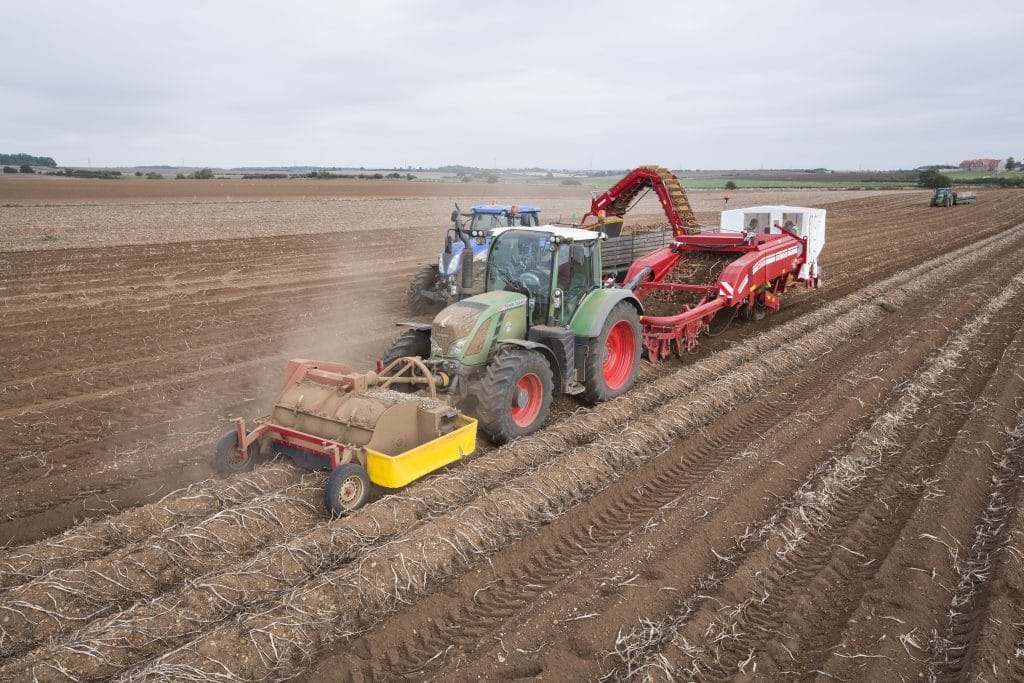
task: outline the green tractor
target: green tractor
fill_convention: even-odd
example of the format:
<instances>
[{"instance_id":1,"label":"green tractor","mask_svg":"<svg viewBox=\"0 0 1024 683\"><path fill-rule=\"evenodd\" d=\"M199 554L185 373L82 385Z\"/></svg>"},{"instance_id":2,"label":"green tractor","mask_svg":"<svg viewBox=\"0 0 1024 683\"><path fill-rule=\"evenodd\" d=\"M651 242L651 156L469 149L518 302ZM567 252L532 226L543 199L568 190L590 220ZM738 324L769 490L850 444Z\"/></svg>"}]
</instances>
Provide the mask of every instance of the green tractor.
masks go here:
<instances>
[{"instance_id":1,"label":"green tractor","mask_svg":"<svg viewBox=\"0 0 1024 683\"><path fill-rule=\"evenodd\" d=\"M394 339L386 349L381 367L401 367L400 372L419 373L423 376L392 384L395 388L428 385L477 417L480 427L497 445L531 433L542 427L555 394L574 394L591 404L625 394L635 383L641 351L640 302L631 290L602 284L601 233L569 227L542 226L531 228L503 228L492 233L484 280L484 292L453 304L438 313L431 324L398 323L408 329ZM402 357L418 357L422 363L391 363ZM470 237L481 242L489 236L475 230Z\"/></svg>"}]
</instances>

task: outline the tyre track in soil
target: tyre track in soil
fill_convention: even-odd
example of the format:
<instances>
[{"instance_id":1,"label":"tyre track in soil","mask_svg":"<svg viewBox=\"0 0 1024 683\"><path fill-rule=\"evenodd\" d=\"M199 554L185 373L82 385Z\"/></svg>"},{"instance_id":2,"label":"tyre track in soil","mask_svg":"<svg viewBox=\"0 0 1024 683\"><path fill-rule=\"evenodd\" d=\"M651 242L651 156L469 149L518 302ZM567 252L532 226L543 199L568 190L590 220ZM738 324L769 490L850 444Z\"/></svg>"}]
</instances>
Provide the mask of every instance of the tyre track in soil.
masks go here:
<instances>
[{"instance_id":1,"label":"tyre track in soil","mask_svg":"<svg viewBox=\"0 0 1024 683\"><path fill-rule=\"evenodd\" d=\"M165 584L169 583L169 582L165 577Z\"/></svg>"},{"instance_id":2,"label":"tyre track in soil","mask_svg":"<svg viewBox=\"0 0 1024 683\"><path fill-rule=\"evenodd\" d=\"M67 429L53 429L47 417L41 420L36 430L45 430L64 443L55 450L41 452L36 445L16 458L6 458L9 479L14 483L27 482L29 487L10 507L20 515L15 522L13 510L6 515L13 521L1 527L0 532L9 532L10 539L31 540L25 530L34 528L33 521L24 519L25 514L43 507L44 527L51 528L75 516L94 515L111 505L101 497L109 493L122 499L117 505L139 498L141 491L149 493L161 487L164 472L180 469L181 464L204 462L207 454L203 448L188 448L183 458L150 457L144 468L148 476L125 474L134 470L130 465L112 472L107 466L100 472L93 472L92 481L82 482L80 471L86 469L88 478L90 465L96 458L109 459L111 452L147 449L156 438L165 433L187 434L200 430L179 419L180 428L160 419L164 414L151 412L149 424L139 425L141 415L138 410L116 410L123 407L113 398L106 405L90 406L89 411L67 416L65 421L73 424ZM250 402L219 404L215 398L192 411L198 420L200 415L251 412ZM203 269L208 260L219 258L214 249L193 243L168 246L173 252L194 251L202 247ZM95 272L110 276L104 269L110 260L101 258L108 250L77 250L76 254L84 258L80 252L92 253L97 263ZM131 424L132 433L106 437L104 433L117 428L118 422L111 423L111 412L119 414L121 424ZM134 388L131 398L139 404L167 403L162 395L150 401ZM266 361L252 372L270 373L275 361ZM51 491L57 484L70 492L70 496L54 497ZM163 376L174 375L179 368L168 368L161 355L160 368L164 368ZM203 472L203 467L192 465L185 474L194 478ZM30 425L14 424L12 432L33 432ZM69 465L76 466L77 471L52 473L58 462L64 470ZM288 244L295 248L291 239L274 240L283 252ZM68 508L64 514L55 514L52 507L62 503ZM66 505L86 496L94 510L81 503ZM188 393L191 387L176 385L171 389L179 393ZM29 272L39 272L39 264L31 263L24 269ZM76 479L76 486L62 486L60 477L65 480ZM234 257L235 242L228 242L227 255ZM92 430L83 435L83 425L93 424ZM203 425L208 432L214 420L207 419ZM251 250L259 253L272 253L265 247ZM82 440L93 441L95 445L82 447ZM97 425L97 415L106 419L102 425ZM147 247L147 253L160 252L157 248ZM125 250L114 249L120 259ZM362 347L366 356L372 344ZM111 485L111 479L119 479L119 484ZM207 349L199 348L196 353L206 353ZM264 390L256 393L270 394L272 390ZM319 239L310 246L320 247ZM229 385L226 378L219 385Z\"/></svg>"},{"instance_id":3,"label":"tyre track in soil","mask_svg":"<svg viewBox=\"0 0 1024 683\"><path fill-rule=\"evenodd\" d=\"M823 362L715 422L713 434L704 434L685 441L588 502L578 510L495 557L488 568L467 575L342 648L346 653L324 660L313 679L336 679L337 672L346 669L345 680L378 680L412 675L448 680L493 676L496 665L509 676L531 676L554 670L567 675L566 660L593 660L596 653L582 646L573 626L559 628L554 638L545 624L573 622L569 614L604 612L613 614L605 632L595 639L595 625L588 623L588 642L611 642L622 623L622 610L580 603L581 597L571 586L581 584L600 593L620 592L599 578L613 567L631 567L632 579L622 576L632 592L634 579L659 576L643 563L622 559L632 548L614 548L631 534L645 534L661 509L685 495L695 496L697 486L713 472L731 480L743 479L737 472L721 473L722 466L751 447L750 425L762 425L780 430L796 414L808 414L827 388L864 374L857 366L878 363L872 357L895 345L933 347L923 340L947 334L944 323L930 322L931 333L907 333L901 326L919 316L900 312L867 338L850 341L828 354ZM785 458L789 443L816 429L820 441L832 417L831 412L819 412L777 451L760 459ZM971 313L986 297L987 287L967 299L953 298L949 301L961 316ZM881 373L904 377L917 365L893 363ZM828 443L850 436L856 422L850 421ZM681 541L660 538L656 546L677 545ZM544 642L537 642L535 631L547 631ZM853 402L841 388L838 401ZM811 396L807 401L793 402L793 395ZM903 354L910 358L924 358L915 353ZM862 388L857 395L868 397Z\"/></svg>"},{"instance_id":4,"label":"tyre track in soil","mask_svg":"<svg viewBox=\"0 0 1024 683\"><path fill-rule=\"evenodd\" d=\"M78 488L78 492L84 490L90 492L104 493L110 489L102 481L98 481L96 486L87 486ZM44 465L41 464L39 468L32 468L31 470L24 473L26 478L38 477L39 474L46 471L46 469L42 469ZM202 458L198 457L198 453L193 450L189 455L188 461L193 461L202 460ZM65 450L75 451L75 441L67 437L61 437L70 442L68 448ZM82 421L91 416L79 415L73 416L79 419L76 422L75 426L81 425ZM126 440L130 440L138 436L146 436L143 434L130 434L123 437ZM62 451L58 453L54 454L54 460L60 459L66 457ZM96 448L93 450L100 450L104 447L102 441L99 441ZM784 319L792 313L784 311L780 318ZM276 242L287 244L291 244L291 242L286 240L279 240ZM157 431L160 429L159 424L154 421L155 426L152 428ZM17 509L28 509L27 506L19 505ZM23 425L19 425L21 428L15 431L26 431ZM135 422L137 422L138 415L130 415L129 418L136 418ZM67 503L67 499L61 499L56 502ZM29 495L25 498L34 498L38 499L38 496ZM19 462L22 467L24 466L25 460L23 459ZM65 430L54 430L59 434L65 432ZM96 412L103 412L102 406ZM96 438L102 438L100 434L96 434ZM130 422L133 420L127 419L122 422ZM79 510L78 513L84 513L86 510ZM265 365L261 366L261 370L267 367ZM135 478L131 481L138 481L138 478ZM312 244L319 245L318 241ZM138 487L134 486L130 488L137 489ZM163 373L163 376L167 376L167 373ZM194 243L191 248L195 248ZM226 379L223 384L227 384ZM313 248L312 245L307 248ZM69 421L72 419L69 415ZM208 377L205 381L209 381ZM174 369L176 372L177 368ZM123 485L121 488L124 489Z\"/></svg>"},{"instance_id":5,"label":"tyre track in soil","mask_svg":"<svg viewBox=\"0 0 1024 683\"><path fill-rule=\"evenodd\" d=\"M852 488L840 492L828 510L829 519L813 527L808 537L786 539L795 542L794 550L777 542L760 549L737 569L718 594L724 600L715 604L705 601L679 632L679 639L709 654L694 658L678 657L676 671L699 672L713 680L752 670L767 676L803 676L819 670L819 660L838 645L831 635L846 622L848 606L855 601L880 560L888 556L902 526L927 488L914 483L930 479L947 456L959 427L965 422L970 412L951 404L940 393L969 388L964 392L971 397L988 379L986 368L975 366L948 374L909 416L925 415L924 424L907 424L892 430L881 445L873 441L862 448L873 461L870 470ZM1001 333L991 336L988 350L998 354L1012 333L1012 315L1005 315ZM874 655L871 651L844 655L855 658Z\"/></svg>"},{"instance_id":6,"label":"tyre track in soil","mask_svg":"<svg viewBox=\"0 0 1024 683\"><path fill-rule=\"evenodd\" d=\"M988 567L980 567L1012 544L1012 535L998 531L1006 520L1006 506L996 504L1000 501L1013 505L1020 463L1010 457L1015 446L1010 436L1024 406L1017 405L1024 389L1024 378L1019 372L1024 355L1024 329L1017 329L1014 339L992 363L994 367L986 386L959 407L967 414L942 462L929 463L926 469L910 487L915 496L914 507L885 556L873 554L870 542L862 552L876 561L859 594L850 595L848 620L827 649L834 654L814 666L838 677L892 675L913 678L926 673L931 680L959 680L965 661L992 638L978 635L985 629L990 604L1009 616L995 632L1004 636L1012 621L1015 602L1019 611L1022 601L1008 593L995 572L989 580ZM980 675L1007 681L1006 669L1013 655L990 661ZM950 563L946 544L959 548L959 568ZM866 560L859 558L851 570L840 573L856 578ZM989 592L1003 593L1000 602L989 601ZM991 532L978 543L977 528ZM980 580L964 582L964 578L973 576ZM925 665L930 654L931 669ZM876 657L862 657L868 651Z\"/></svg>"},{"instance_id":7,"label":"tyre track in soil","mask_svg":"<svg viewBox=\"0 0 1024 683\"><path fill-rule=\"evenodd\" d=\"M658 653L666 658L662 660L647 655L645 662L646 666L655 667L661 672L668 670L681 675L685 671L689 675L693 675L694 670L685 668L693 665L693 660L697 659L702 666L707 666L707 652L713 651L708 642L709 635L713 633L729 645L740 637L734 632L741 632L748 638L752 632L749 628L744 631L742 626L734 628L727 638L722 636L723 631L714 630L716 615L722 622L738 620L747 627L753 626L758 630L754 633L764 632L769 634L778 633L789 635L794 629L800 635L813 638L829 631L821 631L823 624L808 625L802 617L816 614L818 608L825 604L824 612L844 605L844 596L841 591L850 590L844 583L841 573L827 570L820 573L818 578L825 577L825 584L817 584L818 595L808 591L798 596L797 608L791 613L782 612L782 616L787 616L783 623L774 623L762 614L757 613L765 604L770 602L769 597L773 595L768 587L764 592L754 591L758 595L754 596L747 592L751 589L735 588L730 592L728 587L719 588L719 583L715 584L716 591L711 593L713 600L715 595L727 596L726 603L718 603L718 606L705 605L696 613L704 618L699 622L687 610L692 609L694 605L688 604L681 617L675 623L665 626L665 630L677 635L673 641L684 646L677 648L661 649ZM874 559L865 559L870 553L859 552L855 534L854 540L841 538L835 539L834 547L843 549L843 552L837 552L835 557L831 558L831 562L848 563L851 555L861 568L873 565ZM808 675L814 668L793 671L797 658L792 653L806 654L800 647L801 643L779 641L783 646L769 651L776 661L783 660L790 668L789 675ZM859 497L869 499L880 498L879 502L872 500L860 517L873 515L879 520L889 519L890 511L880 509L887 506L884 496L871 496L869 492L864 492L864 484L859 484L856 490L861 493ZM742 646L735 646L739 653L732 651L728 664L738 665L740 660L744 669L754 663L765 664L765 660L754 656L764 653L760 647L756 646L751 650L743 650ZM807 579L807 568L805 564L781 578L777 575L782 569L776 569L770 573L773 579L782 579L787 593L793 594L798 588L791 588L791 583L797 582L802 578ZM798 559L813 562L817 561L826 562L829 556L829 549L819 547L816 554L809 551L800 553ZM1004 322L1001 332L1011 337L1017 328L1017 320L1013 312L1001 314ZM908 449L909 457L898 451L899 466L903 466L914 457L929 460L927 443L921 451L914 453L913 449ZM718 678L725 675L736 675L739 671L735 668L729 669L726 664L724 671L721 667L712 669L710 678ZM858 660L858 665L862 663L861 657L874 659L878 655L872 654L873 650L867 648L867 653L862 652L844 655ZM763 666L757 671L764 675L771 676L780 674L779 670L771 668L772 661L768 660L768 668ZM729 574L732 581L740 586L750 586L750 580L735 579L736 573L730 569ZM921 489L921 480L927 478L919 476L920 472L911 472L908 481L916 481ZM748 565L743 566L746 575L752 575L758 567ZM867 543L866 550L870 551L870 545L880 543L875 538ZM994 357L998 358L1001 348L996 343ZM941 397L929 396L933 401L941 405ZM885 677L891 676L891 672L887 669L885 674L879 674ZM746 595L746 601L740 601L737 596ZM905 585L897 589L905 594ZM821 601L827 591L827 601ZM684 651L689 655L689 660L683 656ZM813 542L821 542L816 535ZM770 560L765 560L766 565L771 566ZM635 672L637 668L635 663L631 663ZM926 403L928 409L935 407ZM860 595L854 590L852 596ZM899 496L905 496L906 492L901 492ZM899 501L904 507L907 502ZM919 666L918 674L923 675ZM767 571L762 567L762 575ZM856 491L850 496L857 496ZM857 674L858 679L864 674ZM978 372L980 366L973 370ZM800 574L802 568L806 573ZM886 614L882 618L890 618ZM886 530L883 523L882 531ZM705 593L709 593L706 586Z\"/></svg>"},{"instance_id":8,"label":"tyre track in soil","mask_svg":"<svg viewBox=\"0 0 1024 683\"><path fill-rule=\"evenodd\" d=\"M297 551L317 559L317 563L311 567L306 567L304 575L292 573L277 580L278 585L290 586L293 581L305 579L315 572L326 568L318 555L314 552L317 547L327 545L333 546L336 541L325 542L323 533L315 532L307 539L297 539L288 544L288 552ZM216 593L222 593L232 591L246 595L250 601L256 593L258 588L268 589L266 581L255 577L253 582L255 586L251 588L235 585L228 587L223 583L228 579L224 577L204 579L203 583L216 586ZM516 472L509 472L506 467L506 471L499 471L496 479L493 475L489 482L474 482L474 486L465 488L470 495L457 500L452 500L450 495L446 505L450 507L455 503L463 503L470 497L479 492L481 486L485 488L493 487L497 481ZM592 437L597 431L592 424L588 426L581 423L580 427L568 429L577 436L574 443L578 444ZM156 617L164 617L168 613L174 611L181 611L183 603L179 602L171 608L161 608L152 610ZM190 626L184 630L186 634L195 631L195 622L201 623L212 620L207 612L203 614L201 609L201 617L194 617ZM138 613L133 613L130 618L123 619L133 624L133 628L138 628L140 624ZM200 595L198 600L192 598L191 602L198 602L204 606L210 601ZM160 637L161 641L166 643L171 636L165 631L161 632ZM592 422L589 415L584 414L581 420ZM263 563L264 571L266 566L272 566L275 562L268 561ZM414 512L418 517L423 511L422 507ZM256 573L247 569L246 572L256 577ZM220 618L228 618L231 614L223 614ZM406 514L405 518L412 518L411 514ZM152 638L151 632L146 638ZM232 607L237 610L237 605ZM562 446L563 450L568 446Z\"/></svg>"},{"instance_id":9,"label":"tyre track in soil","mask_svg":"<svg viewBox=\"0 0 1024 683\"><path fill-rule=\"evenodd\" d=\"M213 632L210 637L204 637L189 647L180 649L137 673L149 676L167 675L172 671L199 671L205 666L227 666L229 670L243 672L247 675L266 675L270 673L262 667L284 666L283 670L272 675L280 675L289 670L288 660L293 656L309 657L309 653L299 643L317 642L330 637L325 634L325 629L355 628L350 624L338 624L335 620L344 615L347 622L355 612L365 613L367 609L376 614L388 606L379 604L361 605L361 609L353 605L349 611L337 605L334 600L340 599L344 602L343 595L349 594L337 584L347 582L346 576L352 576L351 572L347 574L329 575L309 586L297 588L285 602L284 606L265 613L265 616L250 618L250 624L243 628L248 636L236 632L236 627L223 627ZM397 582L411 581L406 590L414 590L418 580L408 574L410 558L407 552L417 557L421 551L416 551L416 547L424 548L425 539L435 538L435 533L428 527L423 527L407 540L390 544L387 550L392 553L398 553L397 545L406 548L396 566L391 559L385 565L391 569L388 576L397 571L393 578L376 577L382 568L374 569L375 564L360 563L361 569L371 573L365 578L372 585L365 587L372 593L383 588L376 581L383 581L385 586ZM948 277L951 271L947 268L936 270L931 274L936 278ZM442 555L451 558L460 551L452 546L446 550L440 550ZM268 650L259 650L261 642L273 648L275 654L270 661L262 658L271 656ZM227 642L237 643L245 641L245 645L229 653ZM356 595L362 595L364 600L371 600L366 593L353 586ZM288 634L295 629L302 629L302 634L293 639ZM316 620L321 623L310 624L303 621L313 618L313 614L319 615ZM431 552L444 548L443 543L435 542ZM573 486L568 486L565 495L576 490ZM272 646L263 639L274 637ZM264 670L266 674L254 674L254 666L256 671ZM479 510L479 503L470 507ZM500 507L501 493L496 502ZM561 485L565 486L570 482L562 481ZM484 541L482 536L474 542ZM322 591L331 586L327 594ZM516 496L520 496L523 491L517 491ZM376 599L386 599L379 594ZM307 632L306 627L316 627ZM413 566L413 573L420 571ZM925 284L931 281L923 277ZM251 652L254 646L259 652ZM549 471L546 476L555 476ZM389 603L391 610L396 605ZM422 561L412 563L418 566ZM362 580L355 576L357 583Z\"/></svg>"}]
</instances>

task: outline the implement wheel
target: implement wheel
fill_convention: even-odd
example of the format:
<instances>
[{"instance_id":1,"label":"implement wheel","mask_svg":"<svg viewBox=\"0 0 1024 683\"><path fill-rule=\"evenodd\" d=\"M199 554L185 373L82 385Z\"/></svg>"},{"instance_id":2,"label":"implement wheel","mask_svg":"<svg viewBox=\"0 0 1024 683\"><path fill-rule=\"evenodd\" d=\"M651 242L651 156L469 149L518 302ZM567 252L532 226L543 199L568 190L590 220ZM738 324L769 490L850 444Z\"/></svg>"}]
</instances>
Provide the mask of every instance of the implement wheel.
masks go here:
<instances>
[{"instance_id":1,"label":"implement wheel","mask_svg":"<svg viewBox=\"0 0 1024 683\"><path fill-rule=\"evenodd\" d=\"M477 393L477 414L480 428L484 430L495 444L501 444L536 431L542 426L549 412L553 389L552 371L547 361L539 352L530 350L516 350L499 354L488 367Z\"/></svg>"},{"instance_id":2,"label":"implement wheel","mask_svg":"<svg viewBox=\"0 0 1024 683\"><path fill-rule=\"evenodd\" d=\"M406 293L407 302L410 308L415 314L419 315L438 312L443 306L443 302L434 300L424 295L423 291L438 293L441 285L439 275L438 267L434 265L425 265L414 275L408 286Z\"/></svg>"},{"instance_id":3,"label":"implement wheel","mask_svg":"<svg viewBox=\"0 0 1024 683\"><path fill-rule=\"evenodd\" d=\"M332 471L325 486L324 493L325 508L335 516L345 515L361 508L368 500L370 493L370 481L366 472L362 467L354 463L348 463L339 466Z\"/></svg>"},{"instance_id":4,"label":"implement wheel","mask_svg":"<svg viewBox=\"0 0 1024 683\"><path fill-rule=\"evenodd\" d=\"M599 336L588 341L583 398L590 403L605 401L620 395L632 388L636 378L642 346L638 313L632 305L624 301L615 305L606 319Z\"/></svg>"},{"instance_id":5,"label":"implement wheel","mask_svg":"<svg viewBox=\"0 0 1024 683\"><path fill-rule=\"evenodd\" d=\"M231 475L251 471L256 467L259 451L259 441L255 442L248 447L246 456L243 457L238 447L238 438L237 431L232 431L225 434L218 442L214 450L213 465L216 471L223 475Z\"/></svg>"}]
</instances>

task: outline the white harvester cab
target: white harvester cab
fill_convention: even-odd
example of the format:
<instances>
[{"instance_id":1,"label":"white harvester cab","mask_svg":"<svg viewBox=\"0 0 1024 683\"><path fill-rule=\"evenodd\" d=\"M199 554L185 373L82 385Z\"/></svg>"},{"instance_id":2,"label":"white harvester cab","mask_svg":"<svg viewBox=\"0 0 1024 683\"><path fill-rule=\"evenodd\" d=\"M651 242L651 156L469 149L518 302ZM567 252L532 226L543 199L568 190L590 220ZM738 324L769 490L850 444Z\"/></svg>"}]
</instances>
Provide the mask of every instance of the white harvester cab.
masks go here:
<instances>
[{"instance_id":1,"label":"white harvester cab","mask_svg":"<svg viewBox=\"0 0 1024 683\"><path fill-rule=\"evenodd\" d=\"M799 236L807 238L808 252L806 261L800 268L799 279L814 281L820 276L818 257L824 245L825 235L826 212L824 209L778 205L759 206L721 211L721 232L750 232L766 234L781 234L783 225Z\"/></svg>"}]
</instances>

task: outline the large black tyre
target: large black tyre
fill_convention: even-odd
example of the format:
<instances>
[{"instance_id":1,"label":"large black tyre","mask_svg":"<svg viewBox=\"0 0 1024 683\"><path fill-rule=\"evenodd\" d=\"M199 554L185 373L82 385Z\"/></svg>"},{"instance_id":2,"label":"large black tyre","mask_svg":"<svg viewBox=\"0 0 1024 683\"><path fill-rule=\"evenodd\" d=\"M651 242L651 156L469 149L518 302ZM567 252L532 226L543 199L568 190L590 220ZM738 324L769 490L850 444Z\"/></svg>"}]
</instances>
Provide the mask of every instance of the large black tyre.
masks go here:
<instances>
[{"instance_id":1,"label":"large black tyre","mask_svg":"<svg viewBox=\"0 0 1024 683\"><path fill-rule=\"evenodd\" d=\"M214 449L213 466L216 471L223 475L232 475L250 471L255 468L259 454L259 441L255 442L248 447L247 457L243 458L238 448L238 438L237 431L231 431L221 437Z\"/></svg>"},{"instance_id":2,"label":"large black tyre","mask_svg":"<svg viewBox=\"0 0 1024 683\"><path fill-rule=\"evenodd\" d=\"M354 463L347 463L335 468L329 476L324 491L324 498L325 506L330 513L336 516L345 515L361 508L368 500L370 493L370 481L366 472L362 467Z\"/></svg>"},{"instance_id":3,"label":"large black tyre","mask_svg":"<svg viewBox=\"0 0 1024 683\"><path fill-rule=\"evenodd\" d=\"M549 412L553 391L552 371L546 359L539 351L516 349L499 353L488 366L476 392L477 407L476 411L480 427L494 443L500 445L516 438L530 434L541 428Z\"/></svg>"},{"instance_id":4,"label":"large black tyre","mask_svg":"<svg viewBox=\"0 0 1024 683\"><path fill-rule=\"evenodd\" d=\"M426 332L414 329L407 329L392 339L386 348L382 359L385 365L396 359L401 357L414 356L422 358L428 358L431 352L430 345L430 337Z\"/></svg>"},{"instance_id":5,"label":"large black tyre","mask_svg":"<svg viewBox=\"0 0 1024 683\"><path fill-rule=\"evenodd\" d=\"M411 310L418 315L431 313L439 311L443 306L443 302L434 300L421 294L423 290L430 292L438 292L440 287L438 266L434 265L424 265L414 275L407 289L406 296L407 302Z\"/></svg>"},{"instance_id":6,"label":"large black tyre","mask_svg":"<svg viewBox=\"0 0 1024 683\"><path fill-rule=\"evenodd\" d=\"M584 391L581 395L582 399L592 404L608 400L629 391L635 383L642 349L639 315L633 305L622 300L612 308L598 336L588 341L585 369Z\"/></svg>"}]
</instances>

